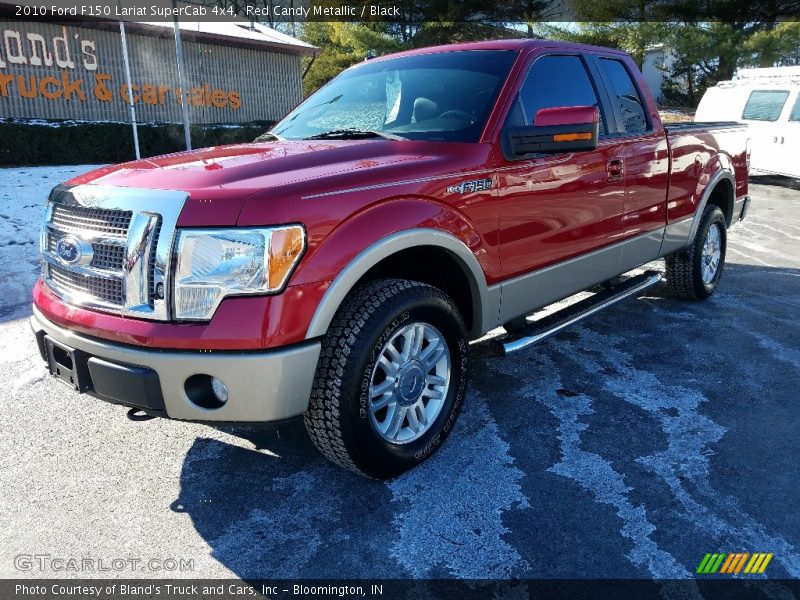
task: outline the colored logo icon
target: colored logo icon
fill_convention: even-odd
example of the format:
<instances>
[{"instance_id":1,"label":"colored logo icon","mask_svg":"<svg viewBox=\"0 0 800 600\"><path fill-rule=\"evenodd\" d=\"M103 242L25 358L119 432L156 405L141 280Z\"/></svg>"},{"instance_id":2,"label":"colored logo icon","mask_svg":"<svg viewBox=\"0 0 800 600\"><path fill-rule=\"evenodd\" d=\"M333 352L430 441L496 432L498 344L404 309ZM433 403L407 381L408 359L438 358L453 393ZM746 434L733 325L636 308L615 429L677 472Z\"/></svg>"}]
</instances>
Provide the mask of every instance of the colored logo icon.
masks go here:
<instances>
[{"instance_id":1,"label":"colored logo icon","mask_svg":"<svg viewBox=\"0 0 800 600\"><path fill-rule=\"evenodd\" d=\"M58 241L56 249L59 258L66 263L71 264L78 262L81 256L81 251L79 242L74 237L64 237Z\"/></svg>"},{"instance_id":2,"label":"colored logo icon","mask_svg":"<svg viewBox=\"0 0 800 600\"><path fill-rule=\"evenodd\" d=\"M773 553L706 553L703 559L697 568L696 574L762 574L773 557Z\"/></svg>"}]
</instances>

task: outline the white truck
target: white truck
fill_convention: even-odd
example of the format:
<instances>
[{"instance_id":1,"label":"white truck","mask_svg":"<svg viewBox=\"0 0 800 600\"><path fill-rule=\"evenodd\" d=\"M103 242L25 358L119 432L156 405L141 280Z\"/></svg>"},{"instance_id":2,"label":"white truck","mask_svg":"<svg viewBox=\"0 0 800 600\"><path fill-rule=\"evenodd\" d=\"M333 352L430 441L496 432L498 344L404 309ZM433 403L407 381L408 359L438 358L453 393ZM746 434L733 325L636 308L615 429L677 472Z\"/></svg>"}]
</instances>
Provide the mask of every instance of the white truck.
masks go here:
<instances>
[{"instance_id":1,"label":"white truck","mask_svg":"<svg viewBox=\"0 0 800 600\"><path fill-rule=\"evenodd\" d=\"M765 173L800 178L800 119L800 66L744 69L738 71L735 79L721 82L707 90L698 107L695 117L695 121L719 120L747 123L750 140L751 170L753 174Z\"/></svg>"}]
</instances>

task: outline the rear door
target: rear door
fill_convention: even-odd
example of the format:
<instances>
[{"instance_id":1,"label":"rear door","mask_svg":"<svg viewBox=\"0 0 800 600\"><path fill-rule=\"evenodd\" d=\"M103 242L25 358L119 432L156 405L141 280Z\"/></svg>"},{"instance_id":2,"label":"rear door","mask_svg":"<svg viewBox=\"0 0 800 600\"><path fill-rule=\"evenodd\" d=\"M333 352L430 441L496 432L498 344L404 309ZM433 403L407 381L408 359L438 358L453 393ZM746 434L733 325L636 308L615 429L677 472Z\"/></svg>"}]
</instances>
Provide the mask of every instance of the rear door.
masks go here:
<instances>
[{"instance_id":1,"label":"rear door","mask_svg":"<svg viewBox=\"0 0 800 600\"><path fill-rule=\"evenodd\" d=\"M779 131L775 132L773 144L779 149L775 154L774 170L779 173L794 177L800 177L800 138L800 92L795 89L789 99L790 105L784 109L784 115L777 121L781 126Z\"/></svg>"},{"instance_id":2,"label":"rear door","mask_svg":"<svg viewBox=\"0 0 800 600\"><path fill-rule=\"evenodd\" d=\"M666 223L666 202L669 174L669 152L665 132L657 116L649 114L645 92L633 75L636 67L629 58L618 55L608 55L594 57L594 64L611 98L614 114L609 121L612 136L622 144L617 161L624 175L625 189L622 225L624 237L631 242L624 245L622 263L623 269L630 269L658 256Z\"/></svg>"}]
</instances>

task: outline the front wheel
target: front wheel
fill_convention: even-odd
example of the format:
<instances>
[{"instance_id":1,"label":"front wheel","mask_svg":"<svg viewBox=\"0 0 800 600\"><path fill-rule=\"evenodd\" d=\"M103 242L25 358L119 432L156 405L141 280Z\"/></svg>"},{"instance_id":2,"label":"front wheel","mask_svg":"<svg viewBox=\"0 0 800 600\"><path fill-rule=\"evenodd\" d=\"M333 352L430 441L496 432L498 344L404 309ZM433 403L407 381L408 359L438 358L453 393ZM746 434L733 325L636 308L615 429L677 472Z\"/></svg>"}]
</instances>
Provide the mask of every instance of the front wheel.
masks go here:
<instances>
[{"instance_id":1,"label":"front wheel","mask_svg":"<svg viewBox=\"0 0 800 600\"><path fill-rule=\"evenodd\" d=\"M371 281L355 289L344 302L324 338L308 411L303 419L314 445L332 462L365 476L384 479L399 475L431 456L443 443L453 426L463 403L466 390L468 346L463 321L453 301L441 290L418 282L394 279Z\"/></svg>"},{"instance_id":2,"label":"front wheel","mask_svg":"<svg viewBox=\"0 0 800 600\"><path fill-rule=\"evenodd\" d=\"M667 285L677 297L689 300L703 300L710 296L716 289L723 271L726 252L727 235L725 218L718 206L706 206L695 237L687 248L665 258Z\"/></svg>"}]
</instances>

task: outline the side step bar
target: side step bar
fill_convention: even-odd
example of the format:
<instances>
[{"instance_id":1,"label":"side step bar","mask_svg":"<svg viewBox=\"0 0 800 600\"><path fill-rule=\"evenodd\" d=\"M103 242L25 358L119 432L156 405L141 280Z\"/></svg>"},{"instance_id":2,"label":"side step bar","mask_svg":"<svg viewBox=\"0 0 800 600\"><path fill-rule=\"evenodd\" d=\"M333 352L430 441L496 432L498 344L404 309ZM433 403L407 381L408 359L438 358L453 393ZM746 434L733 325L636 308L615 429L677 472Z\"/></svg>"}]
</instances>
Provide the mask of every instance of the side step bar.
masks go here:
<instances>
[{"instance_id":1,"label":"side step bar","mask_svg":"<svg viewBox=\"0 0 800 600\"><path fill-rule=\"evenodd\" d=\"M662 278L660 272L648 271L642 274L629 278L613 288L597 293L583 300L579 301L511 333L502 334L476 344L472 348L472 353L476 358L495 357L502 357L530 346L561 332L571 326L625 299L637 295L661 282Z\"/></svg>"}]
</instances>

